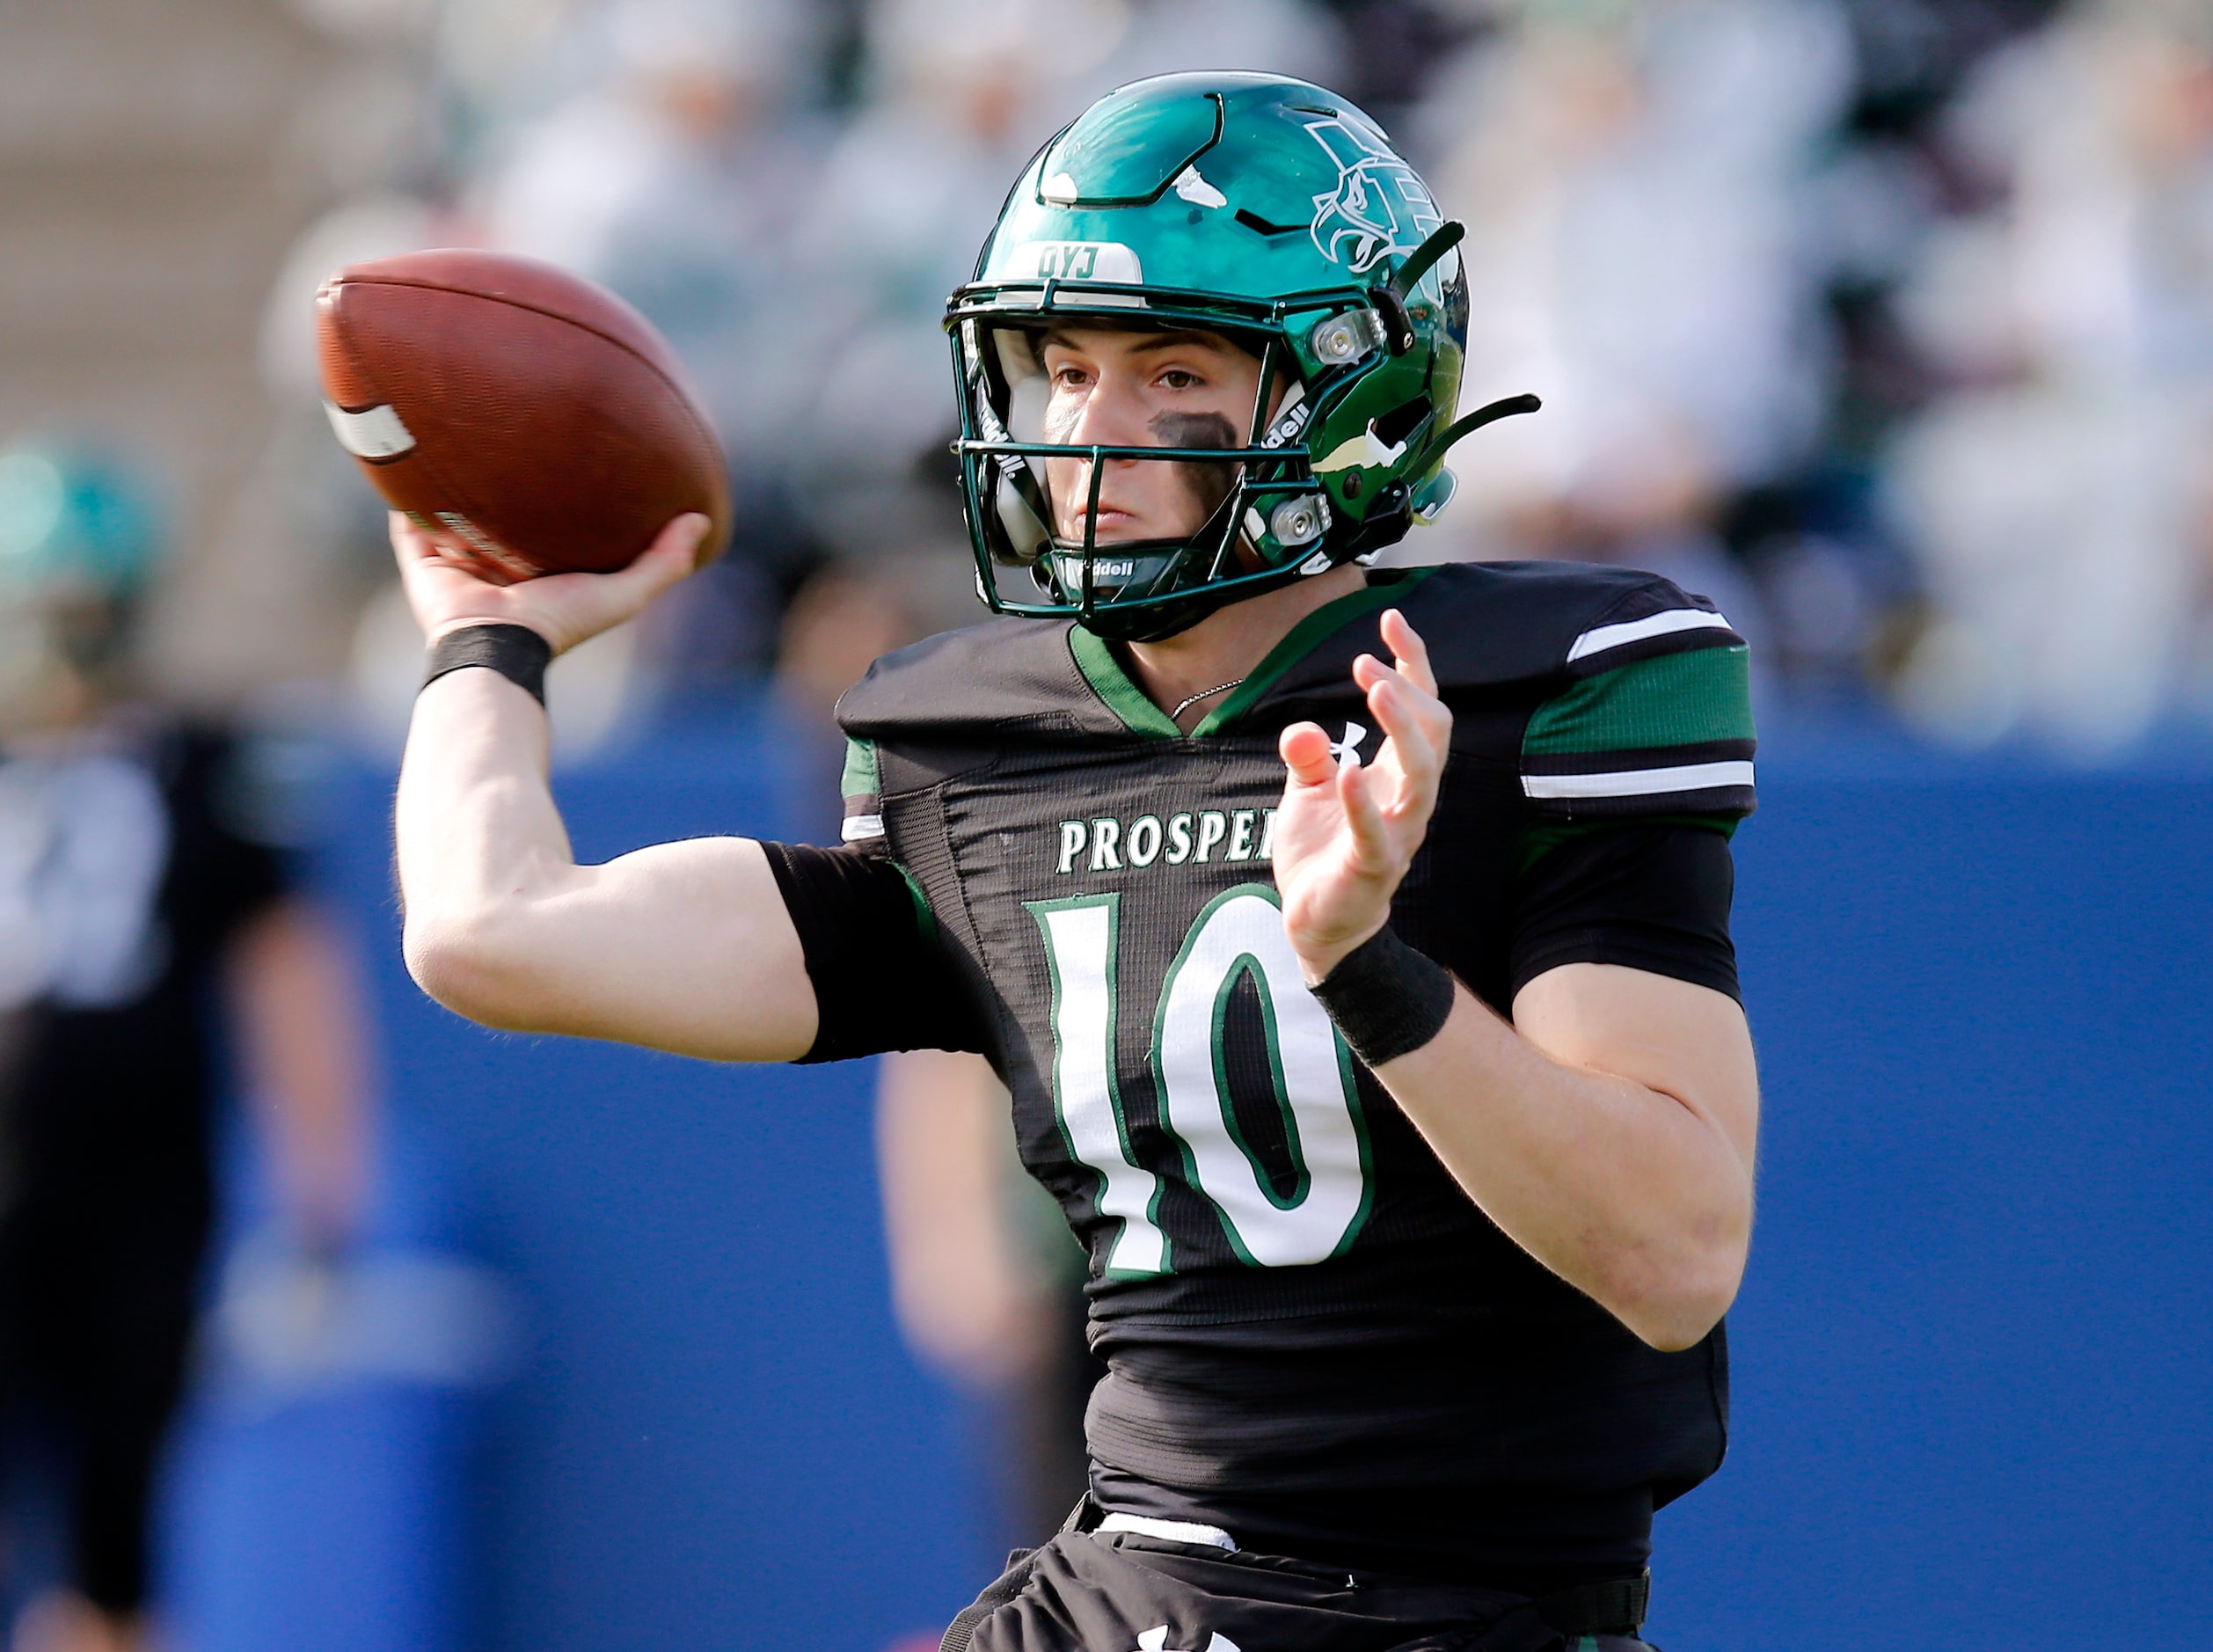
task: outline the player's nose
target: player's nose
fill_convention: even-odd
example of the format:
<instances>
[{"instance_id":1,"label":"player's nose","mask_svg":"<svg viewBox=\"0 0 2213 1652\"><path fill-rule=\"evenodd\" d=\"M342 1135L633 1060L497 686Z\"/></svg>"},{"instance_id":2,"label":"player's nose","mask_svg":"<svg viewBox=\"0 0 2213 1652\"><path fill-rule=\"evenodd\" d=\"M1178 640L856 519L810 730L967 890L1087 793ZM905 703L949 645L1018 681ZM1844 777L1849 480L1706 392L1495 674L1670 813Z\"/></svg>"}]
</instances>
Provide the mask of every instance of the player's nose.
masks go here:
<instances>
[{"instance_id":1,"label":"player's nose","mask_svg":"<svg viewBox=\"0 0 2213 1652\"><path fill-rule=\"evenodd\" d=\"M1109 370L1102 372L1085 398L1066 440L1074 444L1111 446L1141 445L1146 442L1146 411L1136 376Z\"/></svg>"}]
</instances>

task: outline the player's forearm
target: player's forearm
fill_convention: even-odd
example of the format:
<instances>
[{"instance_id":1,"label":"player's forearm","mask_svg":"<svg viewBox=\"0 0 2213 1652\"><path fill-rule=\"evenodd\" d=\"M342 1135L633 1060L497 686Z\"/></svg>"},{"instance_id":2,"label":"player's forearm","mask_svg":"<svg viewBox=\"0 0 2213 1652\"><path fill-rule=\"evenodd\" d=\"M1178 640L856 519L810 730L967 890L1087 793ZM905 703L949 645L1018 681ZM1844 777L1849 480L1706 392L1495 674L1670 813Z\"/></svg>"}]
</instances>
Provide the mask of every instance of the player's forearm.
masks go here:
<instances>
[{"instance_id":1,"label":"player's forearm","mask_svg":"<svg viewBox=\"0 0 2213 1652\"><path fill-rule=\"evenodd\" d=\"M1462 988L1445 1027L1425 1047L1383 1064L1377 1074L1446 1166L1489 1217L1538 1261L1605 1307L1645 1341L1663 1349L1689 1347L1712 1328L1733 1299L1746 1261L1751 1212L1750 1168L1697 1097L1681 1098L1622 1077L1571 1067L1549 1057Z\"/></svg>"},{"instance_id":2,"label":"player's forearm","mask_svg":"<svg viewBox=\"0 0 2213 1652\"><path fill-rule=\"evenodd\" d=\"M405 948L411 972L428 993L474 1019L501 976L521 967L544 939L530 933L529 916L558 880L575 874L573 854L547 782L548 733L544 710L523 690L488 669L464 669L436 679L418 698L400 776L395 820L398 870L405 913Z\"/></svg>"},{"instance_id":3,"label":"player's forearm","mask_svg":"<svg viewBox=\"0 0 2213 1652\"><path fill-rule=\"evenodd\" d=\"M784 1061L803 1055L814 1041L818 1016L802 949L761 845L742 838L709 838L656 845L599 866L577 866L546 781L546 730L543 712L524 691L490 671L469 669L437 679L420 696L401 778L397 813L398 868L406 910L405 947L409 970L426 991L460 1015L500 1029L608 1039L716 1060Z\"/></svg>"}]
</instances>

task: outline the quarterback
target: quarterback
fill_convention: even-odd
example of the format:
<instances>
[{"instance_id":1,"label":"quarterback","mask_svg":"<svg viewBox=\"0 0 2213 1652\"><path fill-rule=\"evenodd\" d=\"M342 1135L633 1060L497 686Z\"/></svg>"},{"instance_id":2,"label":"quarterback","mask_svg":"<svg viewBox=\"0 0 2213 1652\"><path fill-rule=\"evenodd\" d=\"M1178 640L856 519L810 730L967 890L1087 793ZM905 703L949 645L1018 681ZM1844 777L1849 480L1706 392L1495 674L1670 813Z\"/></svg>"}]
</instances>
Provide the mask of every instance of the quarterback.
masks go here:
<instances>
[{"instance_id":1,"label":"quarterback","mask_svg":"<svg viewBox=\"0 0 2213 1652\"><path fill-rule=\"evenodd\" d=\"M1447 449L1525 397L1457 417L1467 303L1453 225L1372 121L1321 87L1255 74L1141 81L1101 100L1045 148L1018 180L946 321L962 423L958 446L982 596L1002 618L887 655L839 704L850 745L842 847L702 839L576 865L546 785L544 662L682 578L703 522L683 517L630 569L495 588L445 564L396 521L403 576L433 650L400 783L397 825L410 969L433 996L478 1021L742 1061L824 1061L921 1047L982 1053L1011 1089L1019 1149L1090 1251L1091 1340L1109 1367L1087 1416L1092 1490L1058 1537L1017 1558L946 1634L975 1652L1512 1652L1639 1646L1654 1509L1713 1473L1725 1445L1725 1313L1748 1253L1757 1087L1728 930L1731 832L1754 803L1744 644L1711 604L1646 573L1544 563L1375 570L1371 557L1448 502Z\"/></svg>"}]
</instances>

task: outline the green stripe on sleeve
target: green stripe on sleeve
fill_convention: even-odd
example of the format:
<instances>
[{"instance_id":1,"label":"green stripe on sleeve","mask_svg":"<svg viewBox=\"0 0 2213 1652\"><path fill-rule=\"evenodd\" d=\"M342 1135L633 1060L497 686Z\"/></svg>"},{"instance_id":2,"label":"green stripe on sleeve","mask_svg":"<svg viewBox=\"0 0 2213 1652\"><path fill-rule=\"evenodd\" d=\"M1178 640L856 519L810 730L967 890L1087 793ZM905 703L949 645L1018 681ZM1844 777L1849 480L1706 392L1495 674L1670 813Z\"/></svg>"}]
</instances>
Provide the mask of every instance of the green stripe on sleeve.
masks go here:
<instances>
[{"instance_id":1,"label":"green stripe on sleeve","mask_svg":"<svg viewBox=\"0 0 2213 1652\"><path fill-rule=\"evenodd\" d=\"M1669 654L1625 665L1579 683L1539 707L1526 726L1523 753L1547 756L1694 745L1716 742L1752 740L1754 730L1749 697L1749 651L1742 644Z\"/></svg>"},{"instance_id":2,"label":"green stripe on sleeve","mask_svg":"<svg viewBox=\"0 0 2213 1652\"><path fill-rule=\"evenodd\" d=\"M841 794L847 798L877 796L880 788L877 752L874 741L849 736L841 783Z\"/></svg>"}]
</instances>

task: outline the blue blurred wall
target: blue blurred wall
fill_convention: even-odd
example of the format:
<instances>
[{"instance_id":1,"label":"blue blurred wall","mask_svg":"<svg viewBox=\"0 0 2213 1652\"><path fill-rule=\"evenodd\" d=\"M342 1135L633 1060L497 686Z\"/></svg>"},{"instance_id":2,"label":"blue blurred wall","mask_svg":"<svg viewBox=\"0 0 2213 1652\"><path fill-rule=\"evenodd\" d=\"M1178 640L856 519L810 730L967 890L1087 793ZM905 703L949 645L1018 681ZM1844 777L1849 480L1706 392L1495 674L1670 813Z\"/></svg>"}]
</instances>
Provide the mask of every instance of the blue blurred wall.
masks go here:
<instances>
[{"instance_id":1,"label":"blue blurred wall","mask_svg":"<svg viewBox=\"0 0 2213 1652\"><path fill-rule=\"evenodd\" d=\"M1717 1480L1662 1515L1654 1637L1671 1648L2067 1648L2115 1643L2195 1622L2213 1570L2209 1056L2213 1057L2213 778L2009 775L1919 760L1839 764L1770 763L1761 813L1740 837L1739 938L1768 1090L1760 1218L1751 1275L1732 1323L1737 1399L1731 1458ZM360 775L345 800L336 879L376 945L397 1128L435 1166L449 1223L516 1285L526 1336L519 1376L480 1406L466 1473L417 1408L379 1423L420 1467L417 1558L389 1586L449 1590L450 1642L531 1652L673 1645L871 1652L942 1621L988 1575L949 1400L902 1353L887 1308L864 1067L755 1071L472 1030L424 1003L397 969L382 781ZM676 834L773 830L788 813L747 763L773 741L661 743L561 783L580 854L595 859ZM440 1584L427 1551L456 1542L469 1581ZM233 1521L269 1523L269 1502L232 1494ZM321 1645L427 1645L420 1630ZM309 1498L287 1531L340 1517ZM239 1474L237 1438L201 1475ZM208 1652L256 1652L267 1641L240 1633Z\"/></svg>"},{"instance_id":2,"label":"blue blurred wall","mask_svg":"<svg viewBox=\"0 0 2213 1652\"><path fill-rule=\"evenodd\" d=\"M2202 777L2018 776L1903 762L1838 777L1786 759L1764 766L1762 811L1741 835L1737 932L1766 1086L1760 1205L1751 1272L1731 1321L1736 1400L1731 1458L1718 1479L1662 1516L1654 1634L1676 1646L2069 1648L2148 1641L2201 1618L2213 1558L2213 782Z\"/></svg>"}]
</instances>

